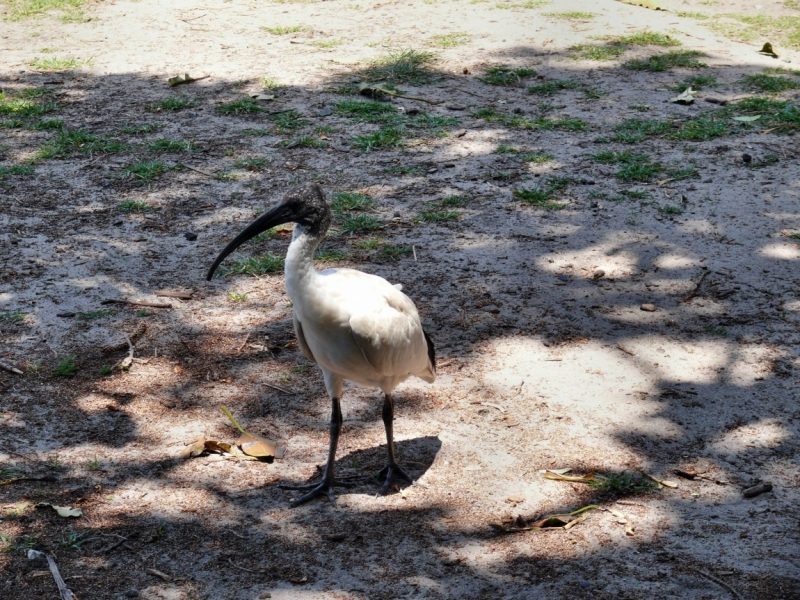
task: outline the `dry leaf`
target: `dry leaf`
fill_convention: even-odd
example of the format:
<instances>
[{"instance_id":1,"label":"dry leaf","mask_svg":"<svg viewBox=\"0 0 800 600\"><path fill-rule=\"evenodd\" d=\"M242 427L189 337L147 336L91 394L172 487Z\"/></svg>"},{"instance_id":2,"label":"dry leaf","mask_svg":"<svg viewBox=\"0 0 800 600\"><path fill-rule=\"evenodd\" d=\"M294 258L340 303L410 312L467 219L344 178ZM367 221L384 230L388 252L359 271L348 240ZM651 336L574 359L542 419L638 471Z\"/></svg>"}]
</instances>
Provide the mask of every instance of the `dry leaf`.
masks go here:
<instances>
[{"instance_id":1,"label":"dry leaf","mask_svg":"<svg viewBox=\"0 0 800 600\"><path fill-rule=\"evenodd\" d=\"M572 471L572 469L570 468L564 468L560 469L545 469L538 471L543 474L550 472L550 473L554 473L559 475L563 475L567 473Z\"/></svg>"},{"instance_id":2,"label":"dry leaf","mask_svg":"<svg viewBox=\"0 0 800 600\"><path fill-rule=\"evenodd\" d=\"M251 98L259 101L270 100L274 100L276 96L272 95L268 95L260 93L250 93L249 96Z\"/></svg>"},{"instance_id":3,"label":"dry leaf","mask_svg":"<svg viewBox=\"0 0 800 600\"><path fill-rule=\"evenodd\" d=\"M761 50L757 51L760 53L774 58L778 58L778 55L774 51L770 42L766 42L763 46Z\"/></svg>"},{"instance_id":4,"label":"dry leaf","mask_svg":"<svg viewBox=\"0 0 800 600\"><path fill-rule=\"evenodd\" d=\"M206 441L203 435L196 440L185 448L181 453L181 457L185 459L192 458L200 455L205 449L205 445Z\"/></svg>"},{"instance_id":5,"label":"dry leaf","mask_svg":"<svg viewBox=\"0 0 800 600\"><path fill-rule=\"evenodd\" d=\"M192 78L187 72L183 77L179 76L173 77L168 79L169 86L172 87L179 85L184 84L195 82L209 77L209 75L205 75L201 77L197 78Z\"/></svg>"},{"instance_id":6,"label":"dry leaf","mask_svg":"<svg viewBox=\"0 0 800 600\"><path fill-rule=\"evenodd\" d=\"M677 96L670 99L670 102L679 104L684 105L688 105L693 103L695 99L694 95L696 92L689 87L683 92Z\"/></svg>"},{"instance_id":7,"label":"dry leaf","mask_svg":"<svg viewBox=\"0 0 800 600\"><path fill-rule=\"evenodd\" d=\"M221 410L229 419L232 423L242 434L238 439L236 443L246 455L261 458L273 457L282 458L284 453L284 448L278 447L276 442L260 436L246 432L239 424L227 408L223 406Z\"/></svg>"},{"instance_id":8,"label":"dry leaf","mask_svg":"<svg viewBox=\"0 0 800 600\"><path fill-rule=\"evenodd\" d=\"M594 480L595 471L593 471L584 476L566 476L558 473L554 471L547 470L544 474L545 478L556 481L579 482L587 483Z\"/></svg>"},{"instance_id":9,"label":"dry leaf","mask_svg":"<svg viewBox=\"0 0 800 600\"><path fill-rule=\"evenodd\" d=\"M755 115L753 116L741 116L733 117L733 120L741 122L752 122L757 120L760 119L762 115Z\"/></svg>"},{"instance_id":10,"label":"dry leaf","mask_svg":"<svg viewBox=\"0 0 800 600\"><path fill-rule=\"evenodd\" d=\"M56 511L59 516L67 518L72 517L80 517L84 515L81 509L77 508L62 506L53 505L48 503L40 503L35 505L35 508L40 509L47 508L51 508Z\"/></svg>"}]
</instances>

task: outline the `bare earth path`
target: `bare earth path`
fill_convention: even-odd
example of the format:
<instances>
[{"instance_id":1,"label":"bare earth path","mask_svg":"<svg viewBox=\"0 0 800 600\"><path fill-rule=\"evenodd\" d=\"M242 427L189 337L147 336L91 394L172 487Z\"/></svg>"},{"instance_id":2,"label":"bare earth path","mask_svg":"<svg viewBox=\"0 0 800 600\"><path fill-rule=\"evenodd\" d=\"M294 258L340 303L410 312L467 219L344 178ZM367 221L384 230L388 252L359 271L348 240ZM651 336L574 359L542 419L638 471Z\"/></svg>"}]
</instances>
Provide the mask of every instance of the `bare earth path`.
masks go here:
<instances>
[{"instance_id":1,"label":"bare earth path","mask_svg":"<svg viewBox=\"0 0 800 600\"><path fill-rule=\"evenodd\" d=\"M21 371L0 370L0 478L50 477L0 486L0 598L27 600L58 595L44 563L25 558L30 546L53 554L67 584L80 599L435 598L800 598L800 369L800 172L798 165L800 54L795 50L800 12L793 3L677 2L658 12L617 2L431 1L288 2L119 0L24 19L0 21L0 362ZM205 283L204 272L223 245L294 183L316 179L342 205L320 260L329 266L352 266L403 284L437 345L441 367L434 386L412 381L398 388L395 430L400 460L422 485L378 499L371 481L339 495L337 509L322 501L288 510L292 495L274 484L311 480L326 458L328 403L320 375L295 346L280 260L288 244L288 230L247 245L239 255L241 271ZM382 467L385 443L377 392L347 388L338 469L345 474L367 474ZM227 460L218 454L181 459L185 446L199 436L231 442L238 435L218 409L225 404L249 430L280 440L287 454L273 463ZM595 504L589 518L568 529L502 533L498 529ZM414 99L358 96L358 82L377 79ZM542 469L605 476L600 487L545 479ZM66 519L36 503L78 507L84 516ZM670 103L683 84L698 90L692 105ZM186 73L206 79L170 89L166 79ZM772 491L745 499L743 488L769 481ZM111 368L128 355L127 334L135 348L130 370ZM170 309L102 301L122 299L169 304ZM185 299L155 296L163 289L193 292ZM756 52L771 40L780 58ZM660 488L646 475L678 485Z\"/></svg>"}]
</instances>

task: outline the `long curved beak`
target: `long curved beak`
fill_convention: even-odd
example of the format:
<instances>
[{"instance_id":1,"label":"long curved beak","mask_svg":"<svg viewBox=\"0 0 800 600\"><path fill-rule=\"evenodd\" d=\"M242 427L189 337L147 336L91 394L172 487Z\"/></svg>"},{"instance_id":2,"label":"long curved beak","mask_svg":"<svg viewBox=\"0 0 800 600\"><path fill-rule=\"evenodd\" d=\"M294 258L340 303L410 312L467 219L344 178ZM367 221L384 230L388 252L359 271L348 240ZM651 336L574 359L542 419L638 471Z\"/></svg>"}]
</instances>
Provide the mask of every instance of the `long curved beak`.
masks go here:
<instances>
[{"instance_id":1,"label":"long curved beak","mask_svg":"<svg viewBox=\"0 0 800 600\"><path fill-rule=\"evenodd\" d=\"M207 280L210 281L214 273L225 258L245 242L265 231L274 227L293 221L293 216L290 209L286 206L282 204L277 206L255 220L225 247L218 256L210 268L207 274Z\"/></svg>"}]
</instances>

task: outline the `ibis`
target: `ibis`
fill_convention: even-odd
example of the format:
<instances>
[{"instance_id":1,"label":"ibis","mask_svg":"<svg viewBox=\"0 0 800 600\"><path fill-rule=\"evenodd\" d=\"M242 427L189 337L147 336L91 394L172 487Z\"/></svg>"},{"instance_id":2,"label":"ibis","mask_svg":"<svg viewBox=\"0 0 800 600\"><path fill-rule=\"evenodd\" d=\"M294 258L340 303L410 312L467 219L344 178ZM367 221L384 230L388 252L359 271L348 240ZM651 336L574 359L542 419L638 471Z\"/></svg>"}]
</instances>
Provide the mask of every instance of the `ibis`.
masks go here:
<instances>
[{"instance_id":1,"label":"ibis","mask_svg":"<svg viewBox=\"0 0 800 600\"><path fill-rule=\"evenodd\" d=\"M327 463L320 481L306 486L283 486L283 488L307 492L292 503L292 507L324 495L335 505L334 488L351 486L352 482L336 479L334 472L335 455L342 426L341 398L344 380L381 390L384 396L382 416L387 438L388 463L377 475L383 482L378 493L383 494L400 485L415 483L398 465L393 440L394 402L391 394L400 383L414 375L431 384L436 376L435 346L422 327L415 304L395 285L380 277L351 269L329 269L317 272L313 260L316 249L324 238L331 222L331 211L320 185L307 183L288 190L277 205L251 223L222 250L208 271L208 281L226 257L247 240L274 227L291 222L295 225L285 262L285 282L287 293L292 302L294 327L299 347L305 356L319 365L331 403L330 437Z\"/></svg>"}]
</instances>

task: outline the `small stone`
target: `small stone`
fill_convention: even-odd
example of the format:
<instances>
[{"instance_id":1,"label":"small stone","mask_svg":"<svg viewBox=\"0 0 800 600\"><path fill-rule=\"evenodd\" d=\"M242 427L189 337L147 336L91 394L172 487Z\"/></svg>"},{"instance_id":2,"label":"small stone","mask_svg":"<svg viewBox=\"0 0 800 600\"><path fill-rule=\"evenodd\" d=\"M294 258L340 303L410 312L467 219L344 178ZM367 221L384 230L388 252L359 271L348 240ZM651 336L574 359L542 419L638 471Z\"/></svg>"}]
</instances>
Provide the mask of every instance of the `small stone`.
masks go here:
<instances>
[{"instance_id":1,"label":"small stone","mask_svg":"<svg viewBox=\"0 0 800 600\"><path fill-rule=\"evenodd\" d=\"M323 117L330 116L333 112L332 108L330 106L326 106L320 110L318 114L318 116Z\"/></svg>"},{"instance_id":2,"label":"small stone","mask_svg":"<svg viewBox=\"0 0 800 600\"><path fill-rule=\"evenodd\" d=\"M583 580L579 582L579 586L582 588L588 588L592 586L591 582L586 580Z\"/></svg>"},{"instance_id":3,"label":"small stone","mask_svg":"<svg viewBox=\"0 0 800 600\"><path fill-rule=\"evenodd\" d=\"M60 313L57 313L56 317L63 318L72 318L76 316L76 313L72 312L64 312Z\"/></svg>"},{"instance_id":4,"label":"small stone","mask_svg":"<svg viewBox=\"0 0 800 600\"><path fill-rule=\"evenodd\" d=\"M393 214L393 217L401 217L401 213L399 211L395 211Z\"/></svg>"},{"instance_id":5,"label":"small stone","mask_svg":"<svg viewBox=\"0 0 800 600\"><path fill-rule=\"evenodd\" d=\"M184 235L185 239L189 241L196 241L198 236L197 233L191 232L185 232Z\"/></svg>"},{"instance_id":6,"label":"small stone","mask_svg":"<svg viewBox=\"0 0 800 600\"><path fill-rule=\"evenodd\" d=\"M137 589L130 589L124 593L124 596L128 598L136 598L140 595Z\"/></svg>"},{"instance_id":7,"label":"small stone","mask_svg":"<svg viewBox=\"0 0 800 600\"><path fill-rule=\"evenodd\" d=\"M450 110L459 111L465 110L467 108L466 107L459 105L447 105L446 108Z\"/></svg>"},{"instance_id":8,"label":"small stone","mask_svg":"<svg viewBox=\"0 0 800 600\"><path fill-rule=\"evenodd\" d=\"M123 220L119 220L112 223L113 226L122 226L124 222Z\"/></svg>"},{"instance_id":9,"label":"small stone","mask_svg":"<svg viewBox=\"0 0 800 600\"><path fill-rule=\"evenodd\" d=\"M569 282L569 277L564 275L557 276L559 280L565 282Z\"/></svg>"},{"instance_id":10,"label":"small stone","mask_svg":"<svg viewBox=\"0 0 800 600\"><path fill-rule=\"evenodd\" d=\"M743 153L742 156L742 161L746 164L747 164L751 163L752 159L752 157L751 155L747 153Z\"/></svg>"},{"instance_id":11,"label":"small stone","mask_svg":"<svg viewBox=\"0 0 800 600\"><path fill-rule=\"evenodd\" d=\"M639 307L642 311L651 312L655 312L658 308L653 304L643 304Z\"/></svg>"},{"instance_id":12,"label":"small stone","mask_svg":"<svg viewBox=\"0 0 800 600\"><path fill-rule=\"evenodd\" d=\"M605 271L601 269L597 269L592 275L592 279L596 280L600 279L605 275Z\"/></svg>"}]
</instances>

